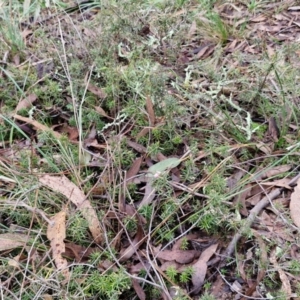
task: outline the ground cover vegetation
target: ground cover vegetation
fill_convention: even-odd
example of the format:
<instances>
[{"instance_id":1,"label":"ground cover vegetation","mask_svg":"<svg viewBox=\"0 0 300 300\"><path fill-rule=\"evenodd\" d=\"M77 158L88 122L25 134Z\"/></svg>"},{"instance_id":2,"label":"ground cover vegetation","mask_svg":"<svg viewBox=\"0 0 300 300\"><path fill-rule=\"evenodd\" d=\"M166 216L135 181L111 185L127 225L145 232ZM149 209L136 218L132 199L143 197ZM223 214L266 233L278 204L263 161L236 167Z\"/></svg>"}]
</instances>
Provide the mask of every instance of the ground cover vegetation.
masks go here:
<instances>
[{"instance_id":1,"label":"ground cover vegetation","mask_svg":"<svg viewBox=\"0 0 300 300\"><path fill-rule=\"evenodd\" d=\"M1 299L10 299L293 299L300 298L299 228L300 224L299 144L300 8L295 1L137 0L113 1L1 0L0 7L0 259Z\"/></svg>"}]
</instances>

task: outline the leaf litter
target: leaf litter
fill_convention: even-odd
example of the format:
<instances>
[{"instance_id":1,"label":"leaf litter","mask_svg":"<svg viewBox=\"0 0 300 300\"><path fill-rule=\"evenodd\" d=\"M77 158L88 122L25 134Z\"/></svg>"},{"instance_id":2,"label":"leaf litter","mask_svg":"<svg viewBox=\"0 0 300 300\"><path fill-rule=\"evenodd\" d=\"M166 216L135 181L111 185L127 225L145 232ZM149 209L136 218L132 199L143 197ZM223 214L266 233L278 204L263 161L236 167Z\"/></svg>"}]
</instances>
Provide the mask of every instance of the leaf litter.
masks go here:
<instances>
[{"instance_id":1,"label":"leaf litter","mask_svg":"<svg viewBox=\"0 0 300 300\"><path fill-rule=\"evenodd\" d=\"M133 276L144 270L154 285L158 285L172 267L182 274L188 265L194 270L187 284L177 280L174 293L163 287L159 296L169 300L182 291L189 297L204 295L205 282L211 284L211 292L218 298L222 294L232 298L238 293L244 299L251 297L274 297L264 280L273 265L280 287L276 290L285 294L288 299L292 297L297 281L296 276L287 272L285 265L291 262L291 257L299 259L295 236L299 227L299 190L296 184L298 168L288 158L293 154L284 152L287 145L297 145L297 130L296 113L287 107L281 116L270 115L267 107L260 106L263 98L271 102L277 97L276 90L280 92L280 101L286 102L277 69L270 69L265 79L253 75L256 60L265 53L283 68L288 59L299 66L296 57L282 58L281 47L299 38L299 7L292 1L286 1L278 11L275 2L258 5L256 14L240 2L216 4L211 15L201 13L187 25L186 38L172 56L172 40L165 36L156 41L155 17L142 29L149 40L142 42L153 48L158 64L180 76L167 84L168 93L184 103L187 118L174 114L170 117L161 115L168 103L147 91L139 108L143 117L136 122L137 115L124 118L126 125L119 122L117 116L125 99L118 95L118 107L111 107L108 102L112 95L103 76L106 67L102 66L101 72L86 72L87 76L80 83L91 98L98 100L89 106L109 128L109 133L97 132L99 125L91 126L93 135L84 138L84 148L90 155L84 165L97 173L92 190L83 193L84 185L75 184L68 178L70 169L62 171L68 175L45 173L37 177L43 188L62 195L65 201L55 214L47 207L47 214L19 199L15 205L33 213L35 223L41 217L47 223L47 235L56 267L70 281L68 265L73 259L79 264L87 261L99 250L105 253L112 244L117 252L108 259L103 257L97 268L103 273L124 267L130 273L133 291L141 300L149 297L143 278ZM38 135L49 130L57 140L62 138L62 133L67 133L69 141L76 145L83 138L81 129L67 125L68 117L62 117L63 107L53 123L44 121L35 114L25 117L22 111L37 108L41 111L41 98L30 88L15 105L14 123L33 140L17 153L7 138L3 145L1 164L14 163L31 150L30 159L44 161ZM61 209L67 204L82 213L90 232L89 247L65 241L69 215ZM244 221L237 228L232 221L233 228L223 232L222 218L218 213L219 204L213 203L218 186L218 178L214 176L220 172L226 179L222 196L230 211L224 219L235 218ZM173 150L151 149L151 144L160 130L168 132L170 122L175 122L181 139ZM47 24L46 36L58 36L55 18L48 16L38 24L36 20L21 31L27 46L37 41L33 31L43 23ZM113 54L123 65L116 69L119 78L133 66L130 37L117 44L119 51ZM84 26L100 13L81 12L78 16L74 9L74 28L82 30L84 39L95 38L95 31L103 33L101 27L93 30ZM27 245L27 235L12 233L1 234L3 251L14 251ZM71 34L64 34L65 46L78 57L87 59L85 45ZM214 222L220 221L219 232L211 232L198 220L205 219L205 212L197 219L189 218L206 206L215 218ZM19 182L5 173L0 177L2 197L11 197ZM262 136L252 130L244 117L240 118L238 112L249 112L261 122L268 125ZM44 64L45 60L39 58L37 72L38 83L43 84L54 71ZM221 65L220 76L215 83L204 66L211 61L215 67ZM129 148L122 148L125 158L129 157L125 172L118 159L118 138ZM173 215L163 215L167 201L161 193L162 189L176 203L171 209ZM170 20L196 11L195 6L172 13ZM197 141L197 149L190 150L189 136L181 128L188 128ZM11 58L3 57L3 64L9 59L22 71L20 54ZM249 79L246 85L236 77L236 82L230 80L234 70ZM214 143L212 148L208 147L205 131L210 132ZM162 188L154 188L152 180L166 180ZM75 103L66 90L61 91L69 105ZM28 174L39 173L44 170L27 166ZM208 238L211 242L209 246L200 247L202 238ZM134 225L130 230L122 223L129 218ZM60 19L65 29L70 24L66 16ZM222 174L222 168L230 160L232 165ZM250 87L258 90L247 99ZM224 261L233 257L237 263L228 264ZM241 36L235 30L244 30L248 34ZM226 276L216 272L223 268L227 272ZM219 149L219 145L229 145L230 149ZM285 248L286 244L295 242L295 247ZM8 75L1 68L1 79ZM104 209L102 203L108 200L109 206ZM296 226L289 225L289 215ZM242 279L235 279L238 269ZM19 262L23 256L15 256L15 261ZM151 207L151 218L145 212ZM188 98L192 90L197 96ZM160 148L167 135L160 139ZM197 233L197 237L192 238L190 232ZM200 69L196 68L196 63L203 64ZM227 68L231 71L226 74L221 73ZM168 239L161 238L165 234L170 234ZM250 139L243 140L245 132ZM185 249L181 249L182 243L187 243ZM226 286L231 288L232 292L226 292ZM95 80L95 73L102 80ZM230 97L226 102L221 96ZM181 202L182 197L188 194L187 198ZM14 186L7 186L11 180ZM54 215L49 221L48 214ZM105 140L100 142L100 134ZM274 157L277 163L270 162ZM7 205L14 203L12 198ZM134 184L138 188L132 191ZM117 186L120 190L111 189ZM195 165L188 169L189 164Z\"/></svg>"}]
</instances>

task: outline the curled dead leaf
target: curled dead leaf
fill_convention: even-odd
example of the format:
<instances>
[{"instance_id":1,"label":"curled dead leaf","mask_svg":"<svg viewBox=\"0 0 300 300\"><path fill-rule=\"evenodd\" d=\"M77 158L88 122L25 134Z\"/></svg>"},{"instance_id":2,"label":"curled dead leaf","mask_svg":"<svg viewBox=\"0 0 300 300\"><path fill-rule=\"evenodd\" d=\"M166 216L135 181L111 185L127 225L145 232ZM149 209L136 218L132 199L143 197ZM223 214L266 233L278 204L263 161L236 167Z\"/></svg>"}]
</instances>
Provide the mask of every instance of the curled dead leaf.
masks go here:
<instances>
[{"instance_id":1,"label":"curled dead leaf","mask_svg":"<svg viewBox=\"0 0 300 300\"><path fill-rule=\"evenodd\" d=\"M49 239L52 251L52 255L56 265L57 269L61 271L66 280L70 277L69 271L67 267L68 265L67 261L62 255L65 251L65 245L64 240L66 236L66 229L65 224L66 214L63 210L52 217L52 223L48 224L47 233L47 238Z\"/></svg>"},{"instance_id":2,"label":"curled dead leaf","mask_svg":"<svg viewBox=\"0 0 300 300\"><path fill-rule=\"evenodd\" d=\"M44 131L49 131L57 138L61 138L61 135L59 133L52 130L46 126L40 123L39 122L26 117L25 117L15 114L13 117L13 118L31 125L37 130Z\"/></svg>"},{"instance_id":3,"label":"curled dead leaf","mask_svg":"<svg viewBox=\"0 0 300 300\"><path fill-rule=\"evenodd\" d=\"M103 242L103 234L99 220L97 214L95 210L92 206L90 202L86 197L84 193L72 182L65 176L56 176L44 175L39 178L39 180L41 183L54 191L62 194L68 199L75 204L82 214L85 219L87 220L90 230L95 241L100 244Z\"/></svg>"}]
</instances>

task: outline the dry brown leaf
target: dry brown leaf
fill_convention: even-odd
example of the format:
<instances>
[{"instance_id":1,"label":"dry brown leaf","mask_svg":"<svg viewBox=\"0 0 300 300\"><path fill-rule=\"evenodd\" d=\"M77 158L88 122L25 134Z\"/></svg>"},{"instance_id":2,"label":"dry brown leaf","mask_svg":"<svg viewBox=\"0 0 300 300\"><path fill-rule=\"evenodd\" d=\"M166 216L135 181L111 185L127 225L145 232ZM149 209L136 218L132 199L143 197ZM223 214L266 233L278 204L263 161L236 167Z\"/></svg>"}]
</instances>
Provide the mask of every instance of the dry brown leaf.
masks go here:
<instances>
[{"instance_id":1,"label":"dry brown leaf","mask_svg":"<svg viewBox=\"0 0 300 300\"><path fill-rule=\"evenodd\" d=\"M43 300L53 300L53 299L52 295L47 294L43 294L42 297Z\"/></svg>"},{"instance_id":2,"label":"dry brown leaf","mask_svg":"<svg viewBox=\"0 0 300 300\"><path fill-rule=\"evenodd\" d=\"M256 28L254 29L263 31L268 32L273 32L275 33L281 30L281 26L280 25L276 26L271 26L260 24L259 25L254 27Z\"/></svg>"},{"instance_id":3,"label":"dry brown leaf","mask_svg":"<svg viewBox=\"0 0 300 300\"><path fill-rule=\"evenodd\" d=\"M193 290L193 294L198 294L204 282L204 281L206 275L207 267L207 263L212 256L214 255L216 250L218 246L218 244L214 244L209 247L203 251L200 257L197 262L193 265L194 272L192 276Z\"/></svg>"},{"instance_id":4,"label":"dry brown leaf","mask_svg":"<svg viewBox=\"0 0 300 300\"><path fill-rule=\"evenodd\" d=\"M258 142L256 145L257 148L261 151L267 155L271 155L273 153L274 147L274 143L268 143L262 142Z\"/></svg>"},{"instance_id":5,"label":"dry brown leaf","mask_svg":"<svg viewBox=\"0 0 300 300\"><path fill-rule=\"evenodd\" d=\"M25 246L28 238L27 235L14 233L3 233L5 234L0 234L0 251L15 249L15 248Z\"/></svg>"},{"instance_id":6,"label":"dry brown leaf","mask_svg":"<svg viewBox=\"0 0 300 300\"><path fill-rule=\"evenodd\" d=\"M250 19L250 21L255 22L255 23L265 21L267 17L263 14L259 15L255 17Z\"/></svg>"},{"instance_id":7,"label":"dry brown leaf","mask_svg":"<svg viewBox=\"0 0 300 300\"><path fill-rule=\"evenodd\" d=\"M278 263L276 257L276 248L274 248L271 252L269 260L273 264L279 275L282 285L281 289L284 293L286 297L285 299L291 299L292 292L291 287L290 281L289 279Z\"/></svg>"},{"instance_id":8,"label":"dry brown leaf","mask_svg":"<svg viewBox=\"0 0 300 300\"><path fill-rule=\"evenodd\" d=\"M271 58L275 57L276 53L276 52L273 47L272 47L268 45L267 46L267 51L269 58Z\"/></svg>"},{"instance_id":9,"label":"dry brown leaf","mask_svg":"<svg viewBox=\"0 0 300 300\"><path fill-rule=\"evenodd\" d=\"M137 295L140 300L144 300L146 299L146 295L143 289L140 285L137 279L133 278L132 279L132 285Z\"/></svg>"},{"instance_id":10,"label":"dry brown leaf","mask_svg":"<svg viewBox=\"0 0 300 300\"><path fill-rule=\"evenodd\" d=\"M105 99L107 96L105 92L100 88L91 84L90 82L87 87L88 90L93 94L97 96L101 99Z\"/></svg>"},{"instance_id":11,"label":"dry brown leaf","mask_svg":"<svg viewBox=\"0 0 300 300\"><path fill-rule=\"evenodd\" d=\"M149 119L150 126L154 126L155 122L155 114L152 101L150 97L148 95L146 98L146 107Z\"/></svg>"},{"instance_id":12,"label":"dry brown leaf","mask_svg":"<svg viewBox=\"0 0 300 300\"><path fill-rule=\"evenodd\" d=\"M130 269L130 273L133 274L137 274L141 271L144 270L149 271L151 268L151 266L149 262L147 261L142 262L144 263L140 262L134 265L131 265Z\"/></svg>"},{"instance_id":13,"label":"dry brown leaf","mask_svg":"<svg viewBox=\"0 0 300 300\"><path fill-rule=\"evenodd\" d=\"M294 241L294 237L291 233L286 230L286 227L283 221L279 219L275 215L271 213L267 213L267 211L263 211L260 216L259 219L260 219L260 223L270 231L268 232L261 232L261 235L265 235L274 240L278 239L279 237L284 240L287 241L292 242Z\"/></svg>"},{"instance_id":14,"label":"dry brown leaf","mask_svg":"<svg viewBox=\"0 0 300 300\"><path fill-rule=\"evenodd\" d=\"M145 205L151 204L156 195L156 191L152 186L152 180L151 178L147 178L147 183L146 183L144 196L142 200L139 205L139 209L140 208Z\"/></svg>"},{"instance_id":15,"label":"dry brown leaf","mask_svg":"<svg viewBox=\"0 0 300 300\"><path fill-rule=\"evenodd\" d=\"M63 195L73 203L75 204L82 214L87 221L91 232L95 242L101 244L103 241L103 234L100 223L98 219L97 214L95 210L91 205L90 201L89 201L81 190L65 176L56 176L44 175L39 178L39 180L41 183L54 191L61 193Z\"/></svg>"},{"instance_id":16,"label":"dry brown leaf","mask_svg":"<svg viewBox=\"0 0 300 300\"><path fill-rule=\"evenodd\" d=\"M136 138L137 140L146 135L150 132L151 128L150 127L146 127L144 128L137 134Z\"/></svg>"},{"instance_id":17,"label":"dry brown leaf","mask_svg":"<svg viewBox=\"0 0 300 300\"><path fill-rule=\"evenodd\" d=\"M52 223L48 224L47 233L47 238L49 239L52 251L52 255L56 265L57 269L61 271L64 276L66 280L69 279L70 275L69 273L67 260L61 255L65 252L65 245L64 240L66 236L66 229L65 225L66 219L66 214L63 210L55 215L51 218Z\"/></svg>"},{"instance_id":18,"label":"dry brown leaf","mask_svg":"<svg viewBox=\"0 0 300 300\"><path fill-rule=\"evenodd\" d=\"M133 178L137 175L140 170L140 167L143 160L143 157L138 157L140 158L135 159L130 168L126 174L126 183L127 185L133 182Z\"/></svg>"},{"instance_id":19,"label":"dry brown leaf","mask_svg":"<svg viewBox=\"0 0 300 300\"><path fill-rule=\"evenodd\" d=\"M83 258L84 259L88 259L88 258L91 254L92 253L96 251L96 250L90 247L87 248L73 243L66 243L65 245L66 251L65 249L65 254L66 256L71 258L75 258L77 263L81 262Z\"/></svg>"},{"instance_id":20,"label":"dry brown leaf","mask_svg":"<svg viewBox=\"0 0 300 300\"><path fill-rule=\"evenodd\" d=\"M240 169L242 170L237 169L232 175L228 177L227 182L227 187L231 190L233 190L236 186L237 188L238 183L245 174L247 174L248 167L245 169Z\"/></svg>"},{"instance_id":21,"label":"dry brown leaf","mask_svg":"<svg viewBox=\"0 0 300 300\"><path fill-rule=\"evenodd\" d=\"M263 173L263 178L267 178L274 177L283 173L290 171L292 167L292 165L282 165L270 169Z\"/></svg>"},{"instance_id":22,"label":"dry brown leaf","mask_svg":"<svg viewBox=\"0 0 300 300\"><path fill-rule=\"evenodd\" d=\"M233 204L238 206L239 208L240 213L244 216L248 216L249 214L246 204L246 198L250 196L252 188L252 186L251 184L247 184L240 193L239 193L234 197Z\"/></svg>"},{"instance_id":23,"label":"dry brown leaf","mask_svg":"<svg viewBox=\"0 0 300 300\"><path fill-rule=\"evenodd\" d=\"M96 111L97 112L102 116L107 117L105 118L114 119L110 117L109 117L105 111L104 110L104 109L99 106L94 106L94 107Z\"/></svg>"},{"instance_id":24,"label":"dry brown leaf","mask_svg":"<svg viewBox=\"0 0 300 300\"><path fill-rule=\"evenodd\" d=\"M290 207L290 211L291 217L295 225L299 228L300 228L300 179L298 179L297 184L297 186L295 186L294 191L291 195Z\"/></svg>"},{"instance_id":25,"label":"dry brown leaf","mask_svg":"<svg viewBox=\"0 0 300 300\"><path fill-rule=\"evenodd\" d=\"M182 267L184 267L185 270L187 265L183 265L178 263L174 261L165 261L165 262L161 264L160 269L160 270L164 272L171 267L172 267L178 271Z\"/></svg>"},{"instance_id":26,"label":"dry brown leaf","mask_svg":"<svg viewBox=\"0 0 300 300\"><path fill-rule=\"evenodd\" d=\"M175 261L182 264L186 264L192 262L195 258L199 257L199 256L201 252L196 250L163 250L165 251L160 251L156 253L156 257L167 261Z\"/></svg>"},{"instance_id":27,"label":"dry brown leaf","mask_svg":"<svg viewBox=\"0 0 300 300\"><path fill-rule=\"evenodd\" d=\"M175 242L172 248L172 250L181 250L182 244L184 242L192 240L197 240L195 239L199 238L199 234L193 233L195 234L189 234L182 237Z\"/></svg>"},{"instance_id":28,"label":"dry brown leaf","mask_svg":"<svg viewBox=\"0 0 300 300\"><path fill-rule=\"evenodd\" d=\"M110 259L107 259L100 261L98 265L98 269L100 272L104 272L104 271L108 270L116 272L118 271L118 268L115 263L109 260Z\"/></svg>"},{"instance_id":29,"label":"dry brown leaf","mask_svg":"<svg viewBox=\"0 0 300 300\"><path fill-rule=\"evenodd\" d=\"M25 43L27 36L33 33L33 31L29 29L24 29L21 33L21 34L22 37Z\"/></svg>"},{"instance_id":30,"label":"dry brown leaf","mask_svg":"<svg viewBox=\"0 0 300 300\"><path fill-rule=\"evenodd\" d=\"M21 256L23 255L20 254L12 258L8 259L7 264L12 267L17 268L20 270L21 270L20 265Z\"/></svg>"},{"instance_id":31,"label":"dry brown leaf","mask_svg":"<svg viewBox=\"0 0 300 300\"><path fill-rule=\"evenodd\" d=\"M38 130L45 131L49 131L57 138L61 138L61 135L59 133L52 130L46 126L36 121L29 118L27 118L16 114L12 117L20 121L22 121L31 125L37 129Z\"/></svg>"},{"instance_id":32,"label":"dry brown leaf","mask_svg":"<svg viewBox=\"0 0 300 300\"><path fill-rule=\"evenodd\" d=\"M58 129L60 133L64 133L68 136L69 140L73 142L77 142L77 140L79 136L79 132L77 128L76 127L72 127L68 125L66 123L62 125L57 125L53 126L53 129L60 128Z\"/></svg>"},{"instance_id":33,"label":"dry brown leaf","mask_svg":"<svg viewBox=\"0 0 300 300\"><path fill-rule=\"evenodd\" d=\"M248 281L249 287L246 291L245 294L247 296L252 296L256 289L256 288L265 276L267 265L268 267L268 257L267 252L266 245L263 239L260 234L257 231L253 230L252 231L259 245L260 253L260 259L259 263L261 267L259 269L257 275L256 281L248 280L248 277L246 280ZM250 297L244 297L240 300L245 300Z\"/></svg>"},{"instance_id":34,"label":"dry brown leaf","mask_svg":"<svg viewBox=\"0 0 300 300\"><path fill-rule=\"evenodd\" d=\"M192 38L195 33L197 28L197 24L195 20L194 20L191 25L188 31L187 38L190 39Z\"/></svg>"},{"instance_id":35,"label":"dry brown leaf","mask_svg":"<svg viewBox=\"0 0 300 300\"><path fill-rule=\"evenodd\" d=\"M207 51L210 47L211 46L208 45L201 47L200 52L199 50L195 56L196 59L198 59L202 58Z\"/></svg>"},{"instance_id":36,"label":"dry brown leaf","mask_svg":"<svg viewBox=\"0 0 300 300\"><path fill-rule=\"evenodd\" d=\"M128 140L127 141L127 145L132 148L138 152L143 154L147 153L147 148L142 145L132 141Z\"/></svg>"},{"instance_id":37,"label":"dry brown leaf","mask_svg":"<svg viewBox=\"0 0 300 300\"><path fill-rule=\"evenodd\" d=\"M290 180L291 182L291 178L281 178L283 179L276 180L269 182L261 182L261 185L264 186L272 186L283 187L289 190L291 190L292 189L290 185L289 184Z\"/></svg>"},{"instance_id":38,"label":"dry brown leaf","mask_svg":"<svg viewBox=\"0 0 300 300\"><path fill-rule=\"evenodd\" d=\"M224 293L224 287L225 283L223 279L219 273L217 276L217 278L212 284L212 286L210 290L210 294L216 298L214 299L223 299L220 297L223 297Z\"/></svg>"},{"instance_id":39,"label":"dry brown leaf","mask_svg":"<svg viewBox=\"0 0 300 300\"><path fill-rule=\"evenodd\" d=\"M37 96L35 94L31 94L29 95L25 98L22 99L18 104L16 108L16 112L20 111L19 110L31 107L32 104L37 100Z\"/></svg>"},{"instance_id":40,"label":"dry brown leaf","mask_svg":"<svg viewBox=\"0 0 300 300\"><path fill-rule=\"evenodd\" d=\"M137 230L137 233L134 239L129 246L120 253L120 261L124 261L130 258L137 250L142 243L143 242L144 232L140 222L139 222Z\"/></svg>"}]
</instances>

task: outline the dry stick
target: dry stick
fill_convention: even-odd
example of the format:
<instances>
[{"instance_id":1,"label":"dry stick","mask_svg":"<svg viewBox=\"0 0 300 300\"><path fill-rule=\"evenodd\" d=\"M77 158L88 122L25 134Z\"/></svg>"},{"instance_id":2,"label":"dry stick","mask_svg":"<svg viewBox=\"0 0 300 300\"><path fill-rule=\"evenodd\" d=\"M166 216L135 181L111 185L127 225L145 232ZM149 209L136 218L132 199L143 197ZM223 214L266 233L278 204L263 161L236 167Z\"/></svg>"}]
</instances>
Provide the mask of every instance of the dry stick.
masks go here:
<instances>
[{"instance_id":1,"label":"dry stick","mask_svg":"<svg viewBox=\"0 0 300 300\"><path fill-rule=\"evenodd\" d=\"M242 234L243 228L247 227L251 227L256 217L261 211L264 208L270 203L270 201L274 199L281 194L284 189L285 188L277 188L267 195L256 204L251 210L249 215L246 220L246 224L243 227L239 232L235 234L232 240L225 251L222 253L223 258L219 267L223 267L227 264L223 262L225 261L224 260L232 255L240 238L242 237ZM295 185L297 181L300 177L300 173L292 179L287 185L291 186Z\"/></svg>"}]
</instances>

